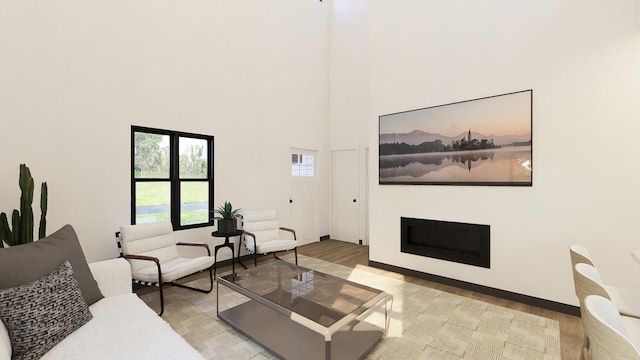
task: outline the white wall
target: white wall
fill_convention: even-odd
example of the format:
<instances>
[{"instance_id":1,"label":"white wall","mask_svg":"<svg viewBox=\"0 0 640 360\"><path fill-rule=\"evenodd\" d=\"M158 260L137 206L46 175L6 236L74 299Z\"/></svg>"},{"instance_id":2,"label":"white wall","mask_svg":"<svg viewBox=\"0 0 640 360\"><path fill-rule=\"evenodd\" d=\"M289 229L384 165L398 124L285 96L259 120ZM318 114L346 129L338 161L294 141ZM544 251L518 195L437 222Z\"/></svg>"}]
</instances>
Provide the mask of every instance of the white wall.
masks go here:
<instances>
[{"instance_id":1,"label":"white wall","mask_svg":"<svg viewBox=\"0 0 640 360\"><path fill-rule=\"evenodd\" d=\"M636 287L640 269L627 252L639 248L636 233L639 171L635 165L635 138L640 131L640 30L636 24L634 0L579 0L522 2L509 0L457 1L413 0L380 1L344 0L334 2L307 0L205 2L96 0L56 2L25 1L0 3L0 212L18 207L18 164L28 163L36 180L49 182L49 233L69 222L75 227L90 261L116 256L113 231L130 220L129 140L131 124L215 135L216 204L228 200L243 208L275 206L286 214L289 195L288 158L289 147L319 150L321 234L329 233L329 140L331 149L370 148L370 255L372 260L575 305L567 247L578 242L591 250L606 281ZM531 88L534 92L534 184L532 188L420 186L377 186L377 119L379 115ZM401 215L492 225L492 266L489 270L399 253L399 219ZM209 228L180 232L180 238L211 241ZM329 49L329 17L332 10L332 43Z\"/></svg>"},{"instance_id":2,"label":"white wall","mask_svg":"<svg viewBox=\"0 0 640 360\"><path fill-rule=\"evenodd\" d=\"M49 234L66 223L74 225L89 261L117 256L114 234L120 224L130 224L130 125L136 125L215 135L215 205L228 200L238 207L258 209L276 206L287 223L290 189L290 146L319 150L320 234L329 233L328 74L329 5L318 1L282 0L268 2L256 0L214 2L157 0L130 1L116 0L65 1L47 2L27 0L0 2L0 134L0 211L8 212L19 206L18 165L24 162L30 167L36 183L47 180L49 187ZM179 240L222 242L210 236L211 228L179 232ZM36 199L33 212L40 216Z\"/></svg>"},{"instance_id":3,"label":"white wall","mask_svg":"<svg viewBox=\"0 0 640 360\"><path fill-rule=\"evenodd\" d=\"M523 1L501 0L465 1L400 0L371 2L370 38L371 50L371 108L369 116L371 163L377 164L377 128L379 115L533 88L533 187L407 186L377 186L377 168L373 165L370 172L371 260L569 304L576 305L568 252L569 244L582 244L590 250L606 282L639 287L640 266L629 257L629 250L640 248L637 231L640 170L635 159L640 123L640 30L636 25L635 0L607 0ZM486 269L400 253L400 216L447 220L491 225L491 269Z\"/></svg>"}]
</instances>

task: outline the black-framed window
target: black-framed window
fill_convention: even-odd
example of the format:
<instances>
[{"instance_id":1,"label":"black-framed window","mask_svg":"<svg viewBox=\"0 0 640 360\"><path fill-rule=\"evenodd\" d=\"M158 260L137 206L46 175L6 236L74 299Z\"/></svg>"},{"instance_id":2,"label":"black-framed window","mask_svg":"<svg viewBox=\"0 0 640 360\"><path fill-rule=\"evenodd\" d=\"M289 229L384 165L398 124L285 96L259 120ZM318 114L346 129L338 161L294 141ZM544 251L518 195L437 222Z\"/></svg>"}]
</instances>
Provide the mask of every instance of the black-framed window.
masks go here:
<instances>
[{"instance_id":1,"label":"black-framed window","mask_svg":"<svg viewBox=\"0 0 640 360\"><path fill-rule=\"evenodd\" d=\"M214 225L210 213L213 209L214 189L213 171L214 136L135 126L131 126L131 224L151 223L171 219L174 230Z\"/></svg>"}]
</instances>

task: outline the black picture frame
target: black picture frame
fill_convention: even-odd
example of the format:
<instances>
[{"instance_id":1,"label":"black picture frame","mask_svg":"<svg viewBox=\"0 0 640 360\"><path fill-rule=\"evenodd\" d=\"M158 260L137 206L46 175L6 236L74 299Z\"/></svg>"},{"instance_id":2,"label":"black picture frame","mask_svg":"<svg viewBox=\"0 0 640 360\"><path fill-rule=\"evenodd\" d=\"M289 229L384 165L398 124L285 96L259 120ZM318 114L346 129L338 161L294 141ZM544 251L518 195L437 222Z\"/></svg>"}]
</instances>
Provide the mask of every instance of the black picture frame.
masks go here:
<instances>
[{"instance_id":1,"label":"black picture frame","mask_svg":"<svg viewBox=\"0 0 640 360\"><path fill-rule=\"evenodd\" d=\"M532 154L533 144L533 89L520 91L389 114L379 116L379 185L468 185L491 186L533 186Z\"/></svg>"}]
</instances>

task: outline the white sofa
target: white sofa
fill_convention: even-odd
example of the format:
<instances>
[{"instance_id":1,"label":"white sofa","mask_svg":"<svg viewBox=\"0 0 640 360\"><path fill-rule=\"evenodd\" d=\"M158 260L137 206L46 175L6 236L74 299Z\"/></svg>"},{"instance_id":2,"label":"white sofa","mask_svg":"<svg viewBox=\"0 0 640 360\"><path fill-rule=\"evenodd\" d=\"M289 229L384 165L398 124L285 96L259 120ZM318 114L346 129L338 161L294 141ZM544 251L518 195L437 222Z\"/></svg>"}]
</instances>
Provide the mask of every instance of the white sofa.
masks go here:
<instances>
[{"instance_id":1,"label":"white sofa","mask_svg":"<svg viewBox=\"0 0 640 360\"><path fill-rule=\"evenodd\" d=\"M89 307L93 317L90 321L68 336L45 354L42 360L74 360L151 359L205 359L136 295L132 293L131 268L125 259L114 259L89 264L90 269L104 297ZM11 347L6 328L0 323L0 359L11 359Z\"/></svg>"}]
</instances>

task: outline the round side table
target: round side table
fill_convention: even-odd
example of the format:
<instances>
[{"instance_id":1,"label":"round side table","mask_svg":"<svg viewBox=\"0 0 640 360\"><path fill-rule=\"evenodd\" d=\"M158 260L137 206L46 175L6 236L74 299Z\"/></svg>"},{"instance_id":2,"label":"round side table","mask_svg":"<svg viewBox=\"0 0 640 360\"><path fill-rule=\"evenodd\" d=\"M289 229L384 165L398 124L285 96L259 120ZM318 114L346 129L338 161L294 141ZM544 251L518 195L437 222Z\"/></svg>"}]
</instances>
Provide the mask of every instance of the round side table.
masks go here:
<instances>
[{"instance_id":1,"label":"round side table","mask_svg":"<svg viewBox=\"0 0 640 360\"><path fill-rule=\"evenodd\" d=\"M235 264L234 247L234 243L231 243L229 240L230 237L241 236L243 232L242 230L236 230L235 232L227 233L221 233L217 231L214 231L210 234L214 237L224 237L226 241L222 244L214 247L214 279L216 275L217 265L217 254L218 250L224 247L227 247L231 249L232 261L232 273L235 273Z\"/></svg>"}]
</instances>

